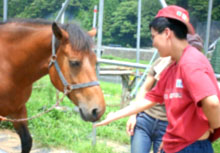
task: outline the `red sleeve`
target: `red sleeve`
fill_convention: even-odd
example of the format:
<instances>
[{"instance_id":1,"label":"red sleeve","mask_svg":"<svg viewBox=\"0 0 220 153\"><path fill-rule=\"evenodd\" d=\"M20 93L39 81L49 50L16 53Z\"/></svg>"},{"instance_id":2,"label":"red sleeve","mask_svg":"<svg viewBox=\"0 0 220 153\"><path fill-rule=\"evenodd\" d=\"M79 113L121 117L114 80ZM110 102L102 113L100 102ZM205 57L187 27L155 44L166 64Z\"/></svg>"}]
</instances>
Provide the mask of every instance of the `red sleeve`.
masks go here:
<instances>
[{"instance_id":1,"label":"red sleeve","mask_svg":"<svg viewBox=\"0 0 220 153\"><path fill-rule=\"evenodd\" d=\"M218 95L214 84L209 75L210 72L207 71L207 68L202 68L195 65L189 64L187 64L182 67L181 67L184 84L188 90L195 103L197 103L203 99L208 96L214 95Z\"/></svg>"}]
</instances>

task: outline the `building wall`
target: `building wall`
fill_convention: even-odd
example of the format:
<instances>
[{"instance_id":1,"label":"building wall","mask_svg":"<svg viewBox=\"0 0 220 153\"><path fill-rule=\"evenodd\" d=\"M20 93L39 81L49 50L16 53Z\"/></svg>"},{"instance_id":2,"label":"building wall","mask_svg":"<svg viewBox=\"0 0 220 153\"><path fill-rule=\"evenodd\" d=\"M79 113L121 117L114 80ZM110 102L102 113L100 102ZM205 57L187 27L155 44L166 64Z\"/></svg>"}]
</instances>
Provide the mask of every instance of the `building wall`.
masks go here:
<instances>
[{"instance_id":1,"label":"building wall","mask_svg":"<svg viewBox=\"0 0 220 153\"><path fill-rule=\"evenodd\" d=\"M123 58L132 59L136 59L136 50L134 49L126 49L118 47L119 48L111 48L106 47L105 49L105 46L102 50L102 55L106 55L119 57ZM145 60L149 61L152 57L155 50L156 52L156 49L152 48L148 48L150 49L143 49L145 50L141 49L140 52L140 60Z\"/></svg>"}]
</instances>

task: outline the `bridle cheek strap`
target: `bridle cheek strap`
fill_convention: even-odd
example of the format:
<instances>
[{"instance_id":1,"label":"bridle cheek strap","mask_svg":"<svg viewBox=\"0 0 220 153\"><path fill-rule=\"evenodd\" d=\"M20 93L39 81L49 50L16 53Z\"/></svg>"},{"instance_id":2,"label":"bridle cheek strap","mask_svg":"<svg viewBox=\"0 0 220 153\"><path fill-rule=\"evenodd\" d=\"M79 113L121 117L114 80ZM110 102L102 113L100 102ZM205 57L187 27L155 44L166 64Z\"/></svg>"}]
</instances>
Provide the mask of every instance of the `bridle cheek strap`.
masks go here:
<instances>
[{"instance_id":1,"label":"bridle cheek strap","mask_svg":"<svg viewBox=\"0 0 220 153\"><path fill-rule=\"evenodd\" d=\"M64 93L69 93L73 90L87 87L95 86L99 86L99 82L97 81L93 81L85 83L77 84L69 84L64 77L58 64L56 58L57 60L55 45L55 37L56 36L52 35L52 55L49 65L49 69L54 63L55 67L55 68L64 87Z\"/></svg>"},{"instance_id":2,"label":"bridle cheek strap","mask_svg":"<svg viewBox=\"0 0 220 153\"><path fill-rule=\"evenodd\" d=\"M64 87L64 93L71 92L73 90L83 88L94 86L98 86L100 85L98 81L93 81L85 83L75 84L69 84L64 77L62 72L61 71L61 70L56 60L52 60L54 61L51 61L50 67L53 63L54 65L56 70L62 83Z\"/></svg>"}]
</instances>

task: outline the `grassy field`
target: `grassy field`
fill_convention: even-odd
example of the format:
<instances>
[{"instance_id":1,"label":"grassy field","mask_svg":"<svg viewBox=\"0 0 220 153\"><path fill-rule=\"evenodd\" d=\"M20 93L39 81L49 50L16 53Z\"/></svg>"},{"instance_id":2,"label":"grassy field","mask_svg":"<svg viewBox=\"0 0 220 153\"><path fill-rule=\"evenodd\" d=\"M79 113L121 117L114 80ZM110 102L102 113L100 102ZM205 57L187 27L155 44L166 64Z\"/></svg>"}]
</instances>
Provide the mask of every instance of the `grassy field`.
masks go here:
<instances>
[{"instance_id":1,"label":"grassy field","mask_svg":"<svg viewBox=\"0 0 220 153\"><path fill-rule=\"evenodd\" d=\"M67 109L62 111L55 109L48 113L36 119L29 121L29 128L34 140L39 146L43 147L63 149L67 150L71 150L77 153L121 153L124 151L120 150L120 146L122 146L128 150L123 153L128 152L130 139L128 135L126 134L125 129L127 118L121 119L103 127L98 127L96 130L97 137L96 138L96 144L94 147L92 144L92 139L91 135L92 131L92 123L88 122L84 122L80 117L79 114L74 111L74 104L68 99L66 97L60 105ZM56 103L56 90L51 84L48 76L47 76L34 83L32 95L27 104L28 116L33 116L49 108ZM106 111L102 119L111 111L115 111L120 109L121 89L121 84L116 84L104 82L101 82L101 87L103 91L105 98L107 104ZM213 144L216 153L220 153L220 139ZM7 122L2 122L0 128L12 128L11 124ZM120 60L132 62L135 62L135 60L115 59L113 60ZM142 64L146 64L149 62L141 61ZM114 57L106 57L105 58L111 59ZM112 145L108 145L110 141Z\"/></svg>"},{"instance_id":2,"label":"grassy field","mask_svg":"<svg viewBox=\"0 0 220 153\"><path fill-rule=\"evenodd\" d=\"M92 123L82 121L82 120L77 112L73 111L74 105L66 98L60 105L68 108L66 111L54 110L36 119L29 121L29 128L35 142L42 147L57 148L62 149L71 150L77 153L112 153L121 152L114 146L106 145L110 141L115 143L119 146L125 146L129 147L129 138L125 131L125 127L127 119L122 119L112 123L110 125L102 127L98 127L97 129L96 145L92 146L91 136L92 128ZM55 89L51 84L48 76L43 78L34 84L34 89L31 98L27 104L28 112L29 116L32 116L55 104L56 98L56 93ZM118 110L119 108L121 92L121 84L114 84L105 82L101 82L101 86L103 90L107 104L107 108L104 117L108 112ZM215 153L220 153L220 139L214 143ZM12 126L7 122L1 124L1 128L9 128Z\"/></svg>"},{"instance_id":3,"label":"grassy field","mask_svg":"<svg viewBox=\"0 0 220 153\"><path fill-rule=\"evenodd\" d=\"M92 123L88 122L84 122L80 117L79 114L74 111L74 104L67 98L65 98L61 105L67 107L66 111L57 110L55 109L48 113L36 119L29 121L29 128L35 142L43 147L49 147L62 148L67 150L71 150L78 153L112 153L117 152L115 148L106 145L109 140L115 142L120 145L124 145L129 143L129 138L125 131L126 118L104 127L100 127L96 129L97 136L96 140L97 142L95 146L91 146L92 140L91 142ZM28 115L31 116L43 111L45 109L49 108L56 103L56 92L55 88L51 84L48 75L34 84L34 89L32 95L27 104L28 111ZM114 110L118 110L119 108L121 92L121 84L115 84L114 85L105 82L101 82L101 86L105 95L105 98L107 103L107 107L105 115L109 112ZM11 128L11 124L6 122L1 123L1 128Z\"/></svg>"}]
</instances>

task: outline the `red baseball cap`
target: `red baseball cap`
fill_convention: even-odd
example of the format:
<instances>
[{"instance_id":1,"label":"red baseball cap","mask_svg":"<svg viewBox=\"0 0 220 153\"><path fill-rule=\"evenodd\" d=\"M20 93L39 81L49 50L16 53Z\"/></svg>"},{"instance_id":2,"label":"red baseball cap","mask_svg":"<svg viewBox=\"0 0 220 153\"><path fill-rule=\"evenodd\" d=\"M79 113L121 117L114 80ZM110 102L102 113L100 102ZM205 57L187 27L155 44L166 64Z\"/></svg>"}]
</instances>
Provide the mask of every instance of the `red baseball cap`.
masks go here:
<instances>
[{"instance_id":1,"label":"red baseball cap","mask_svg":"<svg viewBox=\"0 0 220 153\"><path fill-rule=\"evenodd\" d=\"M166 7L165 7L158 11L158 12L155 18L162 17L168 18L175 19L183 23L187 26L188 32L188 33L193 34L195 33L194 29L191 23L190 24L190 19L188 11L181 7L175 5L171 5Z\"/></svg>"}]
</instances>

